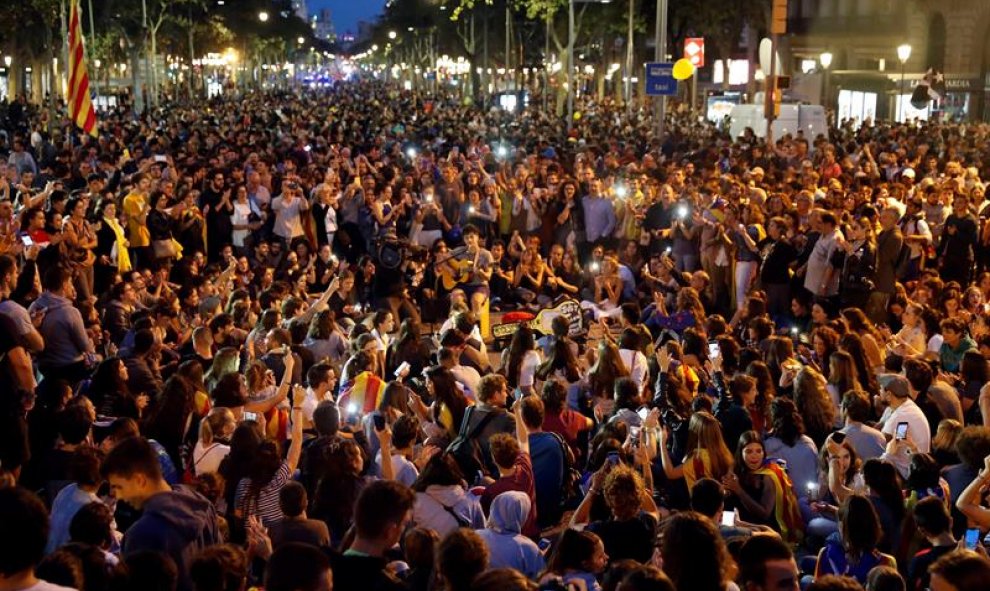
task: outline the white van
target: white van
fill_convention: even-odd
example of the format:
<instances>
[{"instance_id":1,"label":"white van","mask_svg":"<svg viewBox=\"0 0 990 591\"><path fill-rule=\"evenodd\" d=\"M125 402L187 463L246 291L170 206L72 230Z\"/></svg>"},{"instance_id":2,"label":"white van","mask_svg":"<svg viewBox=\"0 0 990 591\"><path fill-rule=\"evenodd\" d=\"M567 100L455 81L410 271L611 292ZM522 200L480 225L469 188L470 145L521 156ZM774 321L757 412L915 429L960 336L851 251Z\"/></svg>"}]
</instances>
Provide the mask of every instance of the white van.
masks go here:
<instances>
[{"instance_id":1,"label":"white van","mask_svg":"<svg viewBox=\"0 0 990 591\"><path fill-rule=\"evenodd\" d=\"M820 134L827 135L828 131L824 108L819 105L808 105L782 104L780 108L780 116L773 121L773 138L779 138L787 134L796 134L799 129L803 131L804 137L810 141ZM735 139L741 136L747 127L751 127L757 137L764 137L766 133L766 119L764 115L764 105L760 104L746 104L733 106L730 115L730 132Z\"/></svg>"}]
</instances>

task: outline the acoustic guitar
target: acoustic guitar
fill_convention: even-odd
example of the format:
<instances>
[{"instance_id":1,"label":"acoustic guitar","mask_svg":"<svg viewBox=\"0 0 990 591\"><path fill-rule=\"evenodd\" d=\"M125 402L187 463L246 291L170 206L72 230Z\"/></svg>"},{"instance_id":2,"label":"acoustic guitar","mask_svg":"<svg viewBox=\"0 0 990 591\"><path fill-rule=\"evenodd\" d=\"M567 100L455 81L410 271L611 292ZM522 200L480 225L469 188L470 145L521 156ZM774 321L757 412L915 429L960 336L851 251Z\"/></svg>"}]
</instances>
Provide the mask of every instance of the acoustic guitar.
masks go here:
<instances>
[{"instance_id":1,"label":"acoustic guitar","mask_svg":"<svg viewBox=\"0 0 990 591\"><path fill-rule=\"evenodd\" d=\"M468 283L471 279L475 262L471 260L457 260L450 258L443 262L439 269L439 274L443 288L449 292L462 284Z\"/></svg>"}]
</instances>

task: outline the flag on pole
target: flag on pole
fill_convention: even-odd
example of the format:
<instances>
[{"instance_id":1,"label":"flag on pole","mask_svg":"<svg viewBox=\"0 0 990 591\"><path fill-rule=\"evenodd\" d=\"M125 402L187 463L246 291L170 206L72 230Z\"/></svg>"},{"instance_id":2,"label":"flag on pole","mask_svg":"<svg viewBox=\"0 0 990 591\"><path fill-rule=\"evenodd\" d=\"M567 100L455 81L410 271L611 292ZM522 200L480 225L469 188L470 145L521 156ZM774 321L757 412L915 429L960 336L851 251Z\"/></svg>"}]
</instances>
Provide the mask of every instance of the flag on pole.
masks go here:
<instances>
[{"instance_id":1,"label":"flag on pole","mask_svg":"<svg viewBox=\"0 0 990 591\"><path fill-rule=\"evenodd\" d=\"M97 127L96 114L91 100L80 17L79 0L70 0L70 17L68 31L69 44L68 73L68 107L70 116L79 128L93 137L97 137Z\"/></svg>"}]
</instances>

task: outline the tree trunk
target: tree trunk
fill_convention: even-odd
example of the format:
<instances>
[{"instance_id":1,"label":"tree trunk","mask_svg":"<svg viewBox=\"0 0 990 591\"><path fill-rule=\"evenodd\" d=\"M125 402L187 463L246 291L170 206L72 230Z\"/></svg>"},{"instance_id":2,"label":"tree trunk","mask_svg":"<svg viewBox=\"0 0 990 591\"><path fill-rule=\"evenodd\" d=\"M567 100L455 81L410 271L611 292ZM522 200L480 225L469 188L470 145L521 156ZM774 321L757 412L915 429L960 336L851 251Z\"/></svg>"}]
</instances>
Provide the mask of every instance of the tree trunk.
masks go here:
<instances>
[{"instance_id":1,"label":"tree trunk","mask_svg":"<svg viewBox=\"0 0 990 591\"><path fill-rule=\"evenodd\" d=\"M145 109L144 90L142 87L140 71L141 51L137 45L132 45L129 52L131 74L133 109L135 113L142 113Z\"/></svg>"}]
</instances>

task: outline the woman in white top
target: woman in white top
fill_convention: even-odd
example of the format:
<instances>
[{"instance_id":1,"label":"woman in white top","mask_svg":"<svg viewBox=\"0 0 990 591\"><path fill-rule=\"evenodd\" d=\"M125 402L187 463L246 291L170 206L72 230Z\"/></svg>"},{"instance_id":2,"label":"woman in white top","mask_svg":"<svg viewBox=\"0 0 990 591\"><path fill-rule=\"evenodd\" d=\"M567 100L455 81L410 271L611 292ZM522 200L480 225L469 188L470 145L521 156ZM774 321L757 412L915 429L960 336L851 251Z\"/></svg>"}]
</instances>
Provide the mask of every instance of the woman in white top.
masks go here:
<instances>
[{"instance_id":1,"label":"woman in white top","mask_svg":"<svg viewBox=\"0 0 990 591\"><path fill-rule=\"evenodd\" d=\"M535 374L541 363L540 355L536 350L536 344L532 330L528 326L523 326L514 334L508 349L502 353L500 372L506 377L510 387L517 388L526 396L536 393L535 382Z\"/></svg>"},{"instance_id":2,"label":"woman in white top","mask_svg":"<svg viewBox=\"0 0 990 591\"><path fill-rule=\"evenodd\" d=\"M925 352L927 343L925 327L922 317L923 307L917 304L911 303L906 306L902 315L903 328L895 334L889 335L889 329L880 329L888 339L887 349L898 355L904 357L920 355Z\"/></svg>"},{"instance_id":3,"label":"woman in white top","mask_svg":"<svg viewBox=\"0 0 990 591\"><path fill-rule=\"evenodd\" d=\"M236 426L236 420L229 408L218 408L212 409L205 419L201 421L198 439L193 452L193 471L197 476L206 473L217 472L220 464L230 451L229 440Z\"/></svg>"},{"instance_id":4,"label":"woman in white top","mask_svg":"<svg viewBox=\"0 0 990 591\"><path fill-rule=\"evenodd\" d=\"M649 376L649 371L647 358L643 353L639 351L640 339L640 334L630 328L626 328L620 335L618 344L619 348L619 356L637 387L641 392ZM610 336L606 330L605 334Z\"/></svg>"},{"instance_id":5,"label":"woman in white top","mask_svg":"<svg viewBox=\"0 0 990 591\"><path fill-rule=\"evenodd\" d=\"M245 245L245 240L252 231L260 226L260 221L253 221L249 218L253 212L259 219L262 213L257 208L248 198L247 188L242 185L237 188L235 201L233 205L233 213L231 216L232 230L232 242L235 247L239 249L243 249Z\"/></svg>"}]
</instances>

